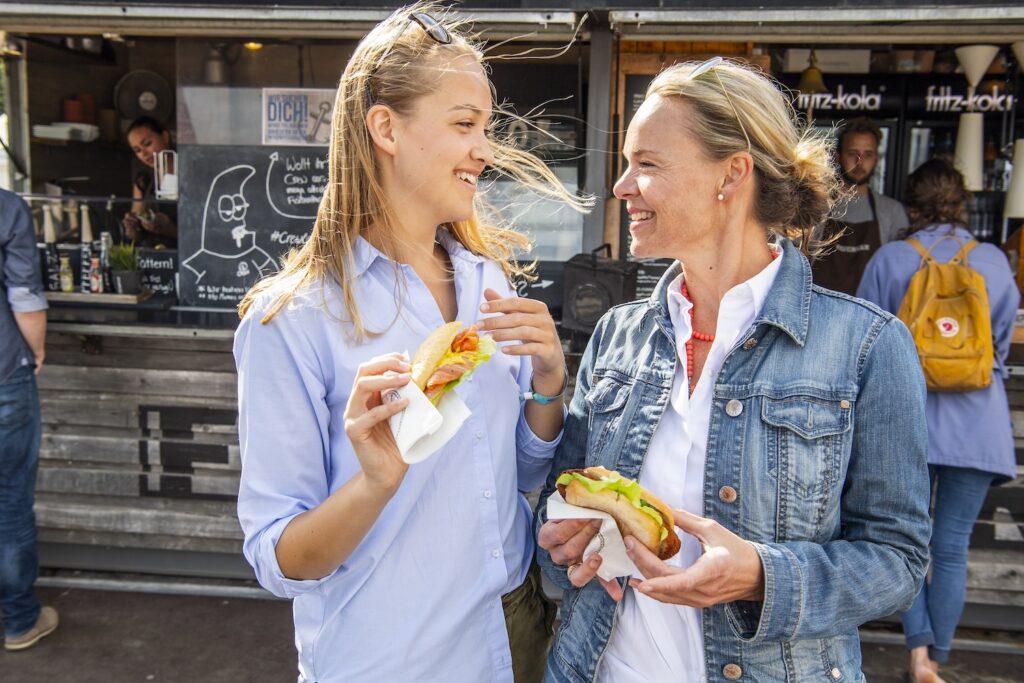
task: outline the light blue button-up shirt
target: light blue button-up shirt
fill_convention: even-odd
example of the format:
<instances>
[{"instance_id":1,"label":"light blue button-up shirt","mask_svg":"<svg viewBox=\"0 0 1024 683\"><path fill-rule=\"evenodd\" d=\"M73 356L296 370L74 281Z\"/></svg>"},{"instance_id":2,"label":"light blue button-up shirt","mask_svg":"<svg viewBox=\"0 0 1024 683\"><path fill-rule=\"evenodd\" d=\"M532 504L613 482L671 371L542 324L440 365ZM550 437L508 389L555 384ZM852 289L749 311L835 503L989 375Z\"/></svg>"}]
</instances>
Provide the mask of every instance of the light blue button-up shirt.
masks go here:
<instances>
[{"instance_id":1,"label":"light blue button-up shirt","mask_svg":"<svg viewBox=\"0 0 1024 683\"><path fill-rule=\"evenodd\" d=\"M318 505L359 471L359 464L343 428L343 415L358 366L375 356L397 351L413 353L421 341L444 321L428 289L409 266L397 266L404 282L396 287L396 265L361 237L355 241L353 287L366 328L382 333L357 343L346 337L340 287L330 281L307 287L266 325L259 324L271 299L258 300L237 328L234 350L238 370L242 475L237 509L245 536L244 552L263 586L278 596L293 598L300 681L388 682L393 681L513 681L501 596L522 584L534 551L530 508L520 492L538 488L546 478L557 441L543 442L527 427L518 395L530 386L531 359L498 353L455 390L473 412L453 439L427 461L411 466L400 487L364 540L335 572L318 580L286 579L276 561L275 546L287 524L297 515ZM443 229L437 236L452 258L459 320L467 324L477 321L485 287L514 296L499 266L467 251Z\"/></svg>"}]
</instances>

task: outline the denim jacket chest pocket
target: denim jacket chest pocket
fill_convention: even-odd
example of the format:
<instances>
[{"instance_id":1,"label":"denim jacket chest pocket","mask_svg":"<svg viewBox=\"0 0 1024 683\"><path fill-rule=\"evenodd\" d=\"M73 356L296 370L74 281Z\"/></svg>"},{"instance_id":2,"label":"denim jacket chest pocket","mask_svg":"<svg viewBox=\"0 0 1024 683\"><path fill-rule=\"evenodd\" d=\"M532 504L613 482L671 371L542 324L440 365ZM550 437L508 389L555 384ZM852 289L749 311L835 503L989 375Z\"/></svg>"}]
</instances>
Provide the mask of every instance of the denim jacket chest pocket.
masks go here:
<instances>
[{"instance_id":1,"label":"denim jacket chest pocket","mask_svg":"<svg viewBox=\"0 0 1024 683\"><path fill-rule=\"evenodd\" d=\"M815 397L797 395L780 398L762 397L761 419L764 424L767 473L779 484L780 493L790 492L802 501L821 500L837 485L841 469L843 453L849 450L848 440L852 437L852 402L847 400L826 400Z\"/></svg>"},{"instance_id":2,"label":"denim jacket chest pocket","mask_svg":"<svg viewBox=\"0 0 1024 683\"><path fill-rule=\"evenodd\" d=\"M615 465L615 455L619 449L615 444L628 421L624 420L628 401L634 383L616 376L608 375L595 375L590 389L584 398L588 407L589 416L588 443L586 462L587 466L601 465L611 468Z\"/></svg>"}]
</instances>

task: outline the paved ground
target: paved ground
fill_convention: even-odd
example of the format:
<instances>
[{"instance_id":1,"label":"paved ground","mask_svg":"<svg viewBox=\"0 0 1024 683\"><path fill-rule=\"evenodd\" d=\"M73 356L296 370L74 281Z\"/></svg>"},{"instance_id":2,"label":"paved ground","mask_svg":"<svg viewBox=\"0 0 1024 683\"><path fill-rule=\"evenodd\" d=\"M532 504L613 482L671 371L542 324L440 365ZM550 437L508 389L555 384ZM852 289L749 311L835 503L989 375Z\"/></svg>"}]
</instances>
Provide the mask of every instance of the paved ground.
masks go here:
<instances>
[{"instance_id":1,"label":"paved ground","mask_svg":"<svg viewBox=\"0 0 1024 683\"><path fill-rule=\"evenodd\" d=\"M295 654L292 639L290 603L278 601L241 598L219 598L101 591L76 588L41 588L43 600L59 609L63 621L58 631L31 650L18 653L0 651L0 680L4 683L35 683L43 680L71 683L264 683L295 681ZM946 671L948 683L1007 683L1024 681L1024 654L959 651ZM865 672L872 683L902 683L906 653L898 643L877 643L898 638L898 629L881 626L868 632L864 652ZM1004 650L1016 647L1018 653L1024 653L1020 634L969 632L962 636Z\"/></svg>"}]
</instances>

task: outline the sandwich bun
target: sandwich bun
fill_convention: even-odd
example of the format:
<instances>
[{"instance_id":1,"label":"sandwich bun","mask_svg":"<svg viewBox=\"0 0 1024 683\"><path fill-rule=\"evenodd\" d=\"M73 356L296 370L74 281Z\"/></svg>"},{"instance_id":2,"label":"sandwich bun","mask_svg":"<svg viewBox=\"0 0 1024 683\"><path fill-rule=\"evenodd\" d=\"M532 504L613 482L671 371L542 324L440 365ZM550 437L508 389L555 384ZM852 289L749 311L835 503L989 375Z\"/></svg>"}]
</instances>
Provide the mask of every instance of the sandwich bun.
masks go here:
<instances>
[{"instance_id":1,"label":"sandwich bun","mask_svg":"<svg viewBox=\"0 0 1024 683\"><path fill-rule=\"evenodd\" d=\"M640 487L640 498L660 514L663 520L661 524L652 516L633 505L626 496L609 489L592 491L579 481L575 479L557 487L564 500L570 504L606 512L614 519L623 537L630 535L637 539L662 560L670 559L680 551L681 543L674 527L674 519L671 509L653 493ZM600 480L619 478L632 483L630 480L602 467L590 467L585 469L568 470L562 474L581 474L589 479ZM663 528L667 533L665 539L661 538Z\"/></svg>"},{"instance_id":2,"label":"sandwich bun","mask_svg":"<svg viewBox=\"0 0 1024 683\"><path fill-rule=\"evenodd\" d=\"M425 390L428 382L442 358L450 350L452 342L463 328L462 322L455 321L441 326L432 332L422 343L416 352L411 363L411 370L412 380L421 391Z\"/></svg>"}]
</instances>

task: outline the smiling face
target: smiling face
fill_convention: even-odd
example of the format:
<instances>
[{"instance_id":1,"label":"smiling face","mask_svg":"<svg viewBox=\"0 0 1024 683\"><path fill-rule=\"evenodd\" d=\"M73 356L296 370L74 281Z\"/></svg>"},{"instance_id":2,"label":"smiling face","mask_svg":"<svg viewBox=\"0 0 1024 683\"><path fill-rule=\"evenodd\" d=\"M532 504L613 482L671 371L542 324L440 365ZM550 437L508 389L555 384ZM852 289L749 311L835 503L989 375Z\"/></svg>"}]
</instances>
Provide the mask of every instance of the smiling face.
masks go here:
<instances>
[{"instance_id":1,"label":"smiling face","mask_svg":"<svg viewBox=\"0 0 1024 683\"><path fill-rule=\"evenodd\" d=\"M473 202L478 178L488 164L493 163L493 154L486 133L486 127L491 116L491 92L488 80L480 64L472 56L464 55L445 63L437 84L430 93L416 100L410 112L396 116L394 133L396 144L393 160L395 191L403 202L413 202L421 211L429 213L434 224L466 220L473 215Z\"/></svg>"},{"instance_id":2,"label":"smiling face","mask_svg":"<svg viewBox=\"0 0 1024 683\"><path fill-rule=\"evenodd\" d=\"M139 160L147 166L152 168L155 163L155 155L160 151L171 147L168 132L158 133L143 125L133 129L128 134L128 142L133 152Z\"/></svg>"},{"instance_id":3,"label":"smiling face","mask_svg":"<svg viewBox=\"0 0 1024 683\"><path fill-rule=\"evenodd\" d=\"M653 95L646 99L630 123L622 152L628 165L614 187L614 195L625 202L630 217L631 253L638 257L665 257L681 259L686 250L705 240L718 238L714 223L718 211L717 196L725 176L722 163L709 159L700 143L690 134L686 124L691 106L680 100Z\"/></svg>"}]
</instances>

